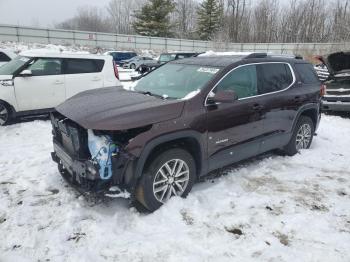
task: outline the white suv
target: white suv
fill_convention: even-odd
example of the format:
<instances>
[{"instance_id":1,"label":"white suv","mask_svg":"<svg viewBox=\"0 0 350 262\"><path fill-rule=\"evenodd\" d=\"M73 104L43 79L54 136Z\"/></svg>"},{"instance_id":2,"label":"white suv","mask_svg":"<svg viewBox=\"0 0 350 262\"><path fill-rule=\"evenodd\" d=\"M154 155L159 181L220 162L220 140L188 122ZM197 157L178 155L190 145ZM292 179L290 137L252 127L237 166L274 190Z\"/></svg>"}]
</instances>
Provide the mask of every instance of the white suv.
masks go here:
<instances>
[{"instance_id":1,"label":"white suv","mask_svg":"<svg viewBox=\"0 0 350 262\"><path fill-rule=\"evenodd\" d=\"M18 116L38 114L49 112L55 107L67 99L80 92L87 90L105 87L121 87L117 68L114 63L111 56L55 53L50 53L44 54L26 51L22 53L10 62L0 67L0 125L5 125L10 119Z\"/></svg>"}]
</instances>

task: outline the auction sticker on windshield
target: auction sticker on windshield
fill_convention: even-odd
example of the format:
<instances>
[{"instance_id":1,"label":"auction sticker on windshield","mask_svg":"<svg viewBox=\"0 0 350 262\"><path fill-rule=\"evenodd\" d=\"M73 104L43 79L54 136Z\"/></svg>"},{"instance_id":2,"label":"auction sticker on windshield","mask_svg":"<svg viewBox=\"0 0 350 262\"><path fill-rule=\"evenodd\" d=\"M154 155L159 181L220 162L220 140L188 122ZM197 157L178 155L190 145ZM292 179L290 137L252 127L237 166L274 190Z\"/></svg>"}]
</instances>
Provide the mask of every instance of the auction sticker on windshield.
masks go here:
<instances>
[{"instance_id":1,"label":"auction sticker on windshield","mask_svg":"<svg viewBox=\"0 0 350 262\"><path fill-rule=\"evenodd\" d=\"M206 73L215 74L220 70L217 68L210 68L202 67L198 69L197 72L201 72Z\"/></svg>"}]
</instances>

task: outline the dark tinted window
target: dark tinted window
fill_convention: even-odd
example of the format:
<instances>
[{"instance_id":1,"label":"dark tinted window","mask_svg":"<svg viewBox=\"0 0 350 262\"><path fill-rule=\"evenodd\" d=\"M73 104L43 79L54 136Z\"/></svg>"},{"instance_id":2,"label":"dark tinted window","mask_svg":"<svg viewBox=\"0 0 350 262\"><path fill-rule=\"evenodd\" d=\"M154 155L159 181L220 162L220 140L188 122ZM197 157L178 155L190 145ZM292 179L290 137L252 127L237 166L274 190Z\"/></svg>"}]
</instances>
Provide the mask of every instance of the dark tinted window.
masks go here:
<instances>
[{"instance_id":1,"label":"dark tinted window","mask_svg":"<svg viewBox=\"0 0 350 262\"><path fill-rule=\"evenodd\" d=\"M115 61L118 61L130 59L138 55L136 53L122 52L114 52L116 53L112 53L112 55Z\"/></svg>"},{"instance_id":2,"label":"dark tinted window","mask_svg":"<svg viewBox=\"0 0 350 262\"><path fill-rule=\"evenodd\" d=\"M225 77L218 85L216 89L217 91L220 90L226 91L227 90L231 90L235 92L239 98L244 98L257 95L257 88L256 65L249 65L238 68L234 70Z\"/></svg>"},{"instance_id":3,"label":"dark tinted window","mask_svg":"<svg viewBox=\"0 0 350 262\"><path fill-rule=\"evenodd\" d=\"M39 76L56 75L60 75L61 73L61 61L60 59L52 58L38 58L30 64L26 69L31 70L33 76Z\"/></svg>"},{"instance_id":4,"label":"dark tinted window","mask_svg":"<svg viewBox=\"0 0 350 262\"><path fill-rule=\"evenodd\" d=\"M104 62L104 60L84 59L65 59L65 74L75 74L90 73L94 73L101 72L103 68Z\"/></svg>"},{"instance_id":5,"label":"dark tinted window","mask_svg":"<svg viewBox=\"0 0 350 262\"><path fill-rule=\"evenodd\" d=\"M9 62L11 59L5 54L1 52L0 53L0 62Z\"/></svg>"},{"instance_id":6,"label":"dark tinted window","mask_svg":"<svg viewBox=\"0 0 350 262\"><path fill-rule=\"evenodd\" d=\"M295 64L295 67L299 75L301 80L304 84L308 84L319 83L319 79L312 65L310 64L305 63L303 64Z\"/></svg>"},{"instance_id":7,"label":"dark tinted window","mask_svg":"<svg viewBox=\"0 0 350 262\"><path fill-rule=\"evenodd\" d=\"M290 69L287 64L279 63L271 63L269 64L261 64L257 65L258 80L258 84L259 94L264 94L279 91L284 89L291 85L293 81L293 77Z\"/></svg>"}]
</instances>

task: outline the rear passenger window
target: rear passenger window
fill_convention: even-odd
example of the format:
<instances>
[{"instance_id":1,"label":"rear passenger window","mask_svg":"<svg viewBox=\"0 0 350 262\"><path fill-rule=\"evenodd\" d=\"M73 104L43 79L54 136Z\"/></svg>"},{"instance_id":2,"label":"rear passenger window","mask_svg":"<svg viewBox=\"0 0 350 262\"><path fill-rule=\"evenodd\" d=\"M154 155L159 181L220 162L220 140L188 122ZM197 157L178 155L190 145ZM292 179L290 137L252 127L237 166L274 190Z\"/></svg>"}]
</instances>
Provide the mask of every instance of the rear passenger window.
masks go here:
<instances>
[{"instance_id":1,"label":"rear passenger window","mask_svg":"<svg viewBox=\"0 0 350 262\"><path fill-rule=\"evenodd\" d=\"M305 63L303 64L295 64L296 71L297 71L299 75L301 80L304 84L308 84L319 83L320 81L312 65L310 64Z\"/></svg>"},{"instance_id":2,"label":"rear passenger window","mask_svg":"<svg viewBox=\"0 0 350 262\"><path fill-rule=\"evenodd\" d=\"M217 86L216 91L226 91L230 90L234 91L237 95L239 99L241 98L245 98L257 95L257 88L256 65L249 65L247 66L243 66L236 69L230 72Z\"/></svg>"},{"instance_id":3,"label":"rear passenger window","mask_svg":"<svg viewBox=\"0 0 350 262\"><path fill-rule=\"evenodd\" d=\"M9 62L11 60L7 55L2 52L0 52L0 62Z\"/></svg>"},{"instance_id":4,"label":"rear passenger window","mask_svg":"<svg viewBox=\"0 0 350 262\"><path fill-rule=\"evenodd\" d=\"M289 67L287 64L279 63L272 63L268 64L261 64L257 65L258 82L258 86L259 94L264 94L279 91L285 89L293 83L293 76Z\"/></svg>"},{"instance_id":5,"label":"rear passenger window","mask_svg":"<svg viewBox=\"0 0 350 262\"><path fill-rule=\"evenodd\" d=\"M103 68L104 62L104 60L81 59L80 59L66 59L65 70L65 74L77 74L90 73L94 73L101 72Z\"/></svg>"}]
</instances>

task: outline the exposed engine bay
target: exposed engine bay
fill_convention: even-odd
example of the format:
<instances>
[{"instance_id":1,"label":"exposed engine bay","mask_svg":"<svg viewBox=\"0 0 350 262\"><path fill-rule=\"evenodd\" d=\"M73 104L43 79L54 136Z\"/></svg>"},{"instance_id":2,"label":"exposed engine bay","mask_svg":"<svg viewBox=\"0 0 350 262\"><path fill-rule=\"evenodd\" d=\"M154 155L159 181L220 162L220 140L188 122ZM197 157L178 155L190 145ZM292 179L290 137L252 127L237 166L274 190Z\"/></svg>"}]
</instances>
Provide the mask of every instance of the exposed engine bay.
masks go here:
<instances>
[{"instance_id":1,"label":"exposed engine bay","mask_svg":"<svg viewBox=\"0 0 350 262\"><path fill-rule=\"evenodd\" d=\"M125 148L129 141L139 134L150 129L151 126L129 130L117 131L97 131L84 128L69 119L58 113L51 114L51 120L53 127L53 136L54 152L52 155L53 160L58 163L60 172L66 180L87 192L96 192L109 190L114 191L116 186L124 187L126 183L124 175L132 172L132 165L130 164L136 157L126 152ZM130 168L129 172L125 171Z\"/></svg>"}]
</instances>

